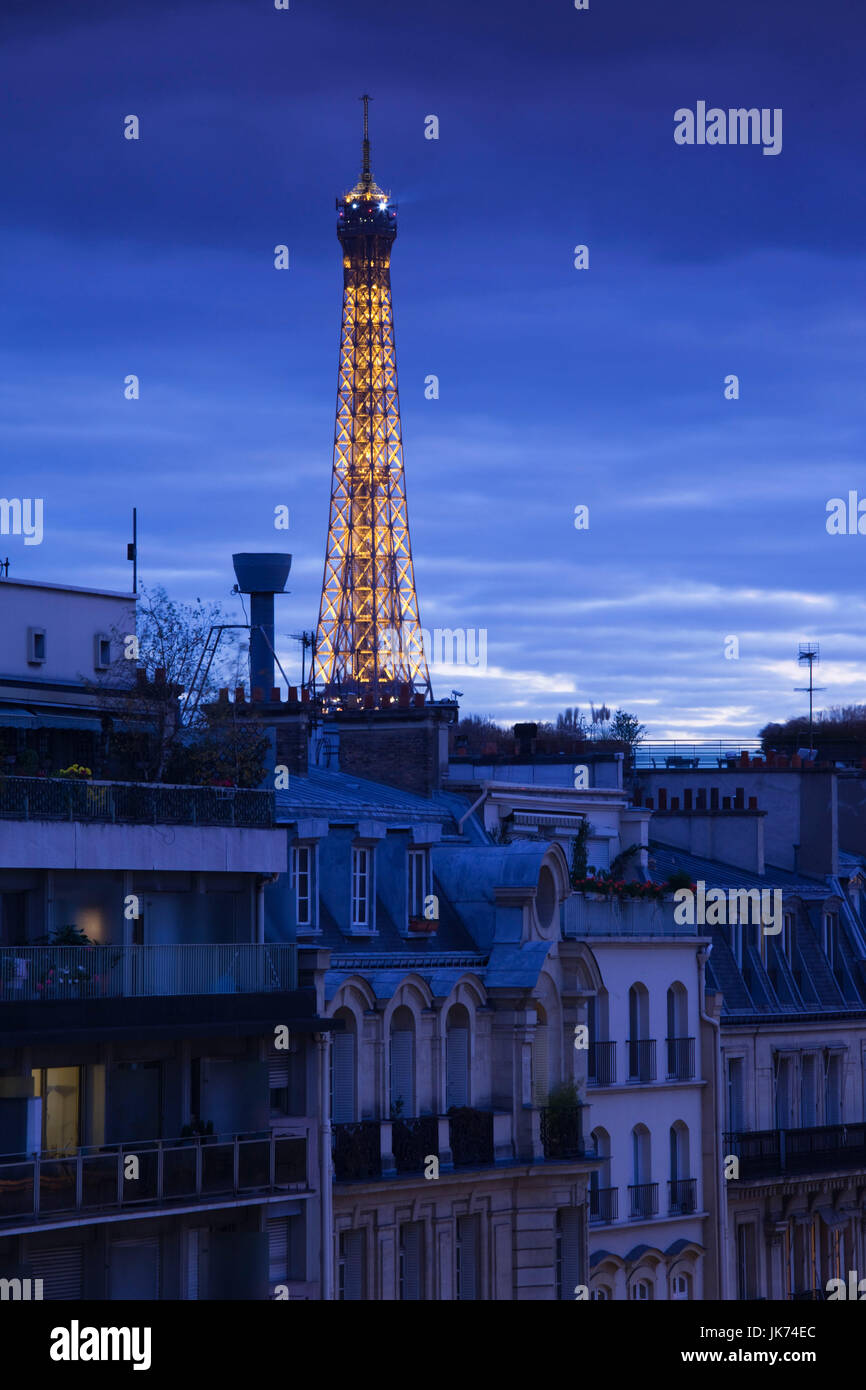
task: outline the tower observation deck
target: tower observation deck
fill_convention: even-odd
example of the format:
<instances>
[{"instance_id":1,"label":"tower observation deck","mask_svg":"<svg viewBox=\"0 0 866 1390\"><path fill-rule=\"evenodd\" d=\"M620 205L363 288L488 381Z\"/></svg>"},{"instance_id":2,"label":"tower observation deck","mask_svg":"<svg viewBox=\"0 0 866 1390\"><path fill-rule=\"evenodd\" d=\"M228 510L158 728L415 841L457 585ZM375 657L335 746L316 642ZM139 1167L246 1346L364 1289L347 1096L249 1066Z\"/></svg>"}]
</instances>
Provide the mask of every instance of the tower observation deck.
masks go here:
<instances>
[{"instance_id":1,"label":"tower observation deck","mask_svg":"<svg viewBox=\"0 0 866 1390\"><path fill-rule=\"evenodd\" d=\"M416 596L405 488L390 278L391 249L397 233L397 211L388 194L377 186L371 171L368 126L368 99L365 95L361 177L352 190L337 200L337 235L343 251L343 299L329 529L314 664L314 679L321 695L397 695L401 688L432 698Z\"/></svg>"}]
</instances>

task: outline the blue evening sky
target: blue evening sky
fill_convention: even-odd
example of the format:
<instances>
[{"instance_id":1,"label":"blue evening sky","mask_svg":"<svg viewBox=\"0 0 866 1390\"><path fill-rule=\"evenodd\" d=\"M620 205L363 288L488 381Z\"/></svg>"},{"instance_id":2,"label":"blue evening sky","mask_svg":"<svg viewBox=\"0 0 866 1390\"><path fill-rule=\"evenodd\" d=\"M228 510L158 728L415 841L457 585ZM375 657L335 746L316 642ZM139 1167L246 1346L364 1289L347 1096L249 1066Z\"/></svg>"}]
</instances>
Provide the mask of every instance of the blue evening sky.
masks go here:
<instances>
[{"instance_id":1,"label":"blue evening sky","mask_svg":"<svg viewBox=\"0 0 866 1390\"><path fill-rule=\"evenodd\" d=\"M603 700L638 713L656 737L751 736L762 722L803 708L797 642L820 640L826 704L863 700L866 536L828 536L826 502L865 487L864 425L866 114L863 75L866 17L859 0L737 0L713 6L690 0L493 3L297 0L281 12L268 0L5 0L0 21L3 208L0 224L0 496L44 498L44 543L0 536L14 576L126 589L131 506L139 507L141 577L181 598L221 599L234 615L232 550L292 550L291 596L278 601L278 632L293 675L299 650L287 635L316 625L328 514L341 285L333 201L359 173L361 92L370 91L374 174L401 208L392 271L410 522L423 627L486 629L487 667L433 673L437 695L462 690L464 710L513 721ZM756 146L677 146L673 111L697 104L783 109L783 151L771 157ZM274 531L274 507L290 507L291 531ZM124 400L126 374L140 376L141 400ZM291 269L274 270L273 248L289 245ZM141 139L123 139L123 118L138 115ZM589 270L573 268L576 243L590 247ZM575 505L589 506L589 530L574 529ZM440 399L424 399L426 375L439 376ZM428 114L440 118L439 141L423 138ZM727 374L739 376L740 399L724 399ZM728 636L739 638L739 660L724 659Z\"/></svg>"}]
</instances>

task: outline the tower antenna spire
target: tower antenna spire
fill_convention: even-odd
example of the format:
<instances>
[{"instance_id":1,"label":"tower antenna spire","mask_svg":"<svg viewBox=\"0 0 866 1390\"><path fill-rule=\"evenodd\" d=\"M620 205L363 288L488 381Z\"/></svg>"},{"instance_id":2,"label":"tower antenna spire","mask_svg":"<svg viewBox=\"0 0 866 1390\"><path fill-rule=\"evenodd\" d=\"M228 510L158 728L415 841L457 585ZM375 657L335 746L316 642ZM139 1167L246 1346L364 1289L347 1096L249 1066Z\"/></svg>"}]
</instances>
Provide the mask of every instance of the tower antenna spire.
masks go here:
<instances>
[{"instance_id":1,"label":"tower antenna spire","mask_svg":"<svg viewBox=\"0 0 866 1390\"><path fill-rule=\"evenodd\" d=\"M370 96L366 94L359 99L364 103L362 156L362 181L365 186L369 186L372 181L372 177L370 165L370 150L368 116L368 111Z\"/></svg>"}]
</instances>

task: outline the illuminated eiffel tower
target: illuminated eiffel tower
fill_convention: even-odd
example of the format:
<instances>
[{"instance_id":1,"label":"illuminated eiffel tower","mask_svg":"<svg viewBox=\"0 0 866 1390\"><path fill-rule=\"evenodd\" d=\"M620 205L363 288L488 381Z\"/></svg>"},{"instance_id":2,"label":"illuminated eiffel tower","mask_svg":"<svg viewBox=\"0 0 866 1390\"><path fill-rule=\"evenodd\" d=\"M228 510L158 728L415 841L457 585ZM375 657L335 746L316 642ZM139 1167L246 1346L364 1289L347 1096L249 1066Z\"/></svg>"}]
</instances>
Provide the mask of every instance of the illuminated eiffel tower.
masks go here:
<instances>
[{"instance_id":1,"label":"illuminated eiffel tower","mask_svg":"<svg viewBox=\"0 0 866 1390\"><path fill-rule=\"evenodd\" d=\"M396 235L396 209L371 176L368 128L368 97L364 95L362 174L354 188L337 202L337 235L343 249L344 286L329 530L315 652L314 678L319 694L397 695L401 686L430 699L432 695L415 590L405 488L390 279L390 251Z\"/></svg>"}]
</instances>

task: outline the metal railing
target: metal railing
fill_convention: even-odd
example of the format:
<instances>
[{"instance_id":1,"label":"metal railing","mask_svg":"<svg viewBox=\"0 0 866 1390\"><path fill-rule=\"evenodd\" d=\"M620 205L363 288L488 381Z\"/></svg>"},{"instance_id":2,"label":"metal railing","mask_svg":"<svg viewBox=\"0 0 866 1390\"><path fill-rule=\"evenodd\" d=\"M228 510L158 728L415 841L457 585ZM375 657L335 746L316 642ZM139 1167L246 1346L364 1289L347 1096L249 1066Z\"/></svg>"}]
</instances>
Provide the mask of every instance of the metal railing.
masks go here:
<instances>
[{"instance_id":1,"label":"metal railing","mask_svg":"<svg viewBox=\"0 0 866 1390\"><path fill-rule=\"evenodd\" d=\"M549 1160L572 1160L586 1157L588 1152L584 1144L582 1125L583 1105L564 1107L542 1107L540 1111L540 1135L545 1158Z\"/></svg>"},{"instance_id":2,"label":"metal railing","mask_svg":"<svg viewBox=\"0 0 866 1390\"><path fill-rule=\"evenodd\" d=\"M620 897L614 894L602 897L591 897L581 892L570 894L562 903L562 933L568 939L597 936L631 937L635 936L682 937L700 935L702 930L694 923L679 923L674 920L674 903L672 899L644 899Z\"/></svg>"},{"instance_id":3,"label":"metal railing","mask_svg":"<svg viewBox=\"0 0 866 1390\"><path fill-rule=\"evenodd\" d=\"M82 999L283 992L297 989L297 950L292 944L218 943L145 945L0 947L0 1003Z\"/></svg>"},{"instance_id":4,"label":"metal railing","mask_svg":"<svg viewBox=\"0 0 866 1390\"><path fill-rule=\"evenodd\" d=\"M667 1079L687 1080L693 1079L695 1074L695 1039L692 1037L666 1038L667 1064Z\"/></svg>"},{"instance_id":5,"label":"metal railing","mask_svg":"<svg viewBox=\"0 0 866 1390\"><path fill-rule=\"evenodd\" d=\"M616 1043L612 1041L597 1041L590 1043L588 1050L588 1071L587 1082L589 1086L608 1086L616 1083Z\"/></svg>"},{"instance_id":6,"label":"metal railing","mask_svg":"<svg viewBox=\"0 0 866 1390\"><path fill-rule=\"evenodd\" d=\"M645 1083L656 1080L656 1043L654 1039L629 1039L626 1044L628 1051L628 1081Z\"/></svg>"},{"instance_id":7,"label":"metal railing","mask_svg":"<svg viewBox=\"0 0 866 1390\"><path fill-rule=\"evenodd\" d=\"M696 1211L696 1178L670 1180L668 1184L669 1192L669 1214L688 1214Z\"/></svg>"},{"instance_id":8,"label":"metal railing","mask_svg":"<svg viewBox=\"0 0 866 1390\"><path fill-rule=\"evenodd\" d=\"M617 1187L597 1188L590 1187L589 1192L590 1201L589 1208L589 1222L608 1223L618 1219L618 1191Z\"/></svg>"},{"instance_id":9,"label":"metal railing","mask_svg":"<svg viewBox=\"0 0 866 1390\"><path fill-rule=\"evenodd\" d=\"M630 1214L631 1218L640 1217L650 1217L658 1214L658 1183L646 1183L644 1184L630 1185L628 1189L630 1200Z\"/></svg>"},{"instance_id":10,"label":"metal railing","mask_svg":"<svg viewBox=\"0 0 866 1390\"><path fill-rule=\"evenodd\" d=\"M380 1123L377 1119L365 1121L335 1123L332 1128L333 1158L335 1179L343 1181L359 1181L382 1176L382 1160L380 1134Z\"/></svg>"},{"instance_id":11,"label":"metal railing","mask_svg":"<svg viewBox=\"0 0 866 1390\"><path fill-rule=\"evenodd\" d=\"M274 793L269 790L213 787L172 786L142 783L95 782L87 780L1 776L0 781L0 819L19 820L55 820L88 822L199 825L256 828L270 828L274 823Z\"/></svg>"},{"instance_id":12,"label":"metal railing","mask_svg":"<svg viewBox=\"0 0 866 1390\"><path fill-rule=\"evenodd\" d=\"M448 1114L452 1159L455 1167L487 1165L494 1163L494 1112L480 1110L469 1107L454 1107Z\"/></svg>"},{"instance_id":13,"label":"metal railing","mask_svg":"<svg viewBox=\"0 0 866 1390\"><path fill-rule=\"evenodd\" d=\"M431 1115L405 1119L397 1118L392 1121L392 1150L397 1174L423 1172L427 1156L438 1156L439 1151L438 1120L436 1116Z\"/></svg>"},{"instance_id":14,"label":"metal railing","mask_svg":"<svg viewBox=\"0 0 866 1390\"><path fill-rule=\"evenodd\" d=\"M782 1130L752 1131L729 1133L724 1136L726 1151L739 1159L739 1180L779 1176L784 1173L801 1174L845 1170L866 1169L866 1122Z\"/></svg>"},{"instance_id":15,"label":"metal railing","mask_svg":"<svg viewBox=\"0 0 866 1390\"><path fill-rule=\"evenodd\" d=\"M68 1155L42 1154L11 1161L0 1159L0 1224L73 1212L85 1213L117 1209L132 1209L173 1202L307 1187L307 1139L258 1133L158 1140L77 1149Z\"/></svg>"},{"instance_id":16,"label":"metal railing","mask_svg":"<svg viewBox=\"0 0 866 1390\"><path fill-rule=\"evenodd\" d=\"M644 770L679 768L718 768L738 764L741 751L747 751L751 754L761 754L762 745L760 739L746 738L741 740L727 739L690 742L676 741L643 742L634 748L634 768Z\"/></svg>"}]
</instances>

